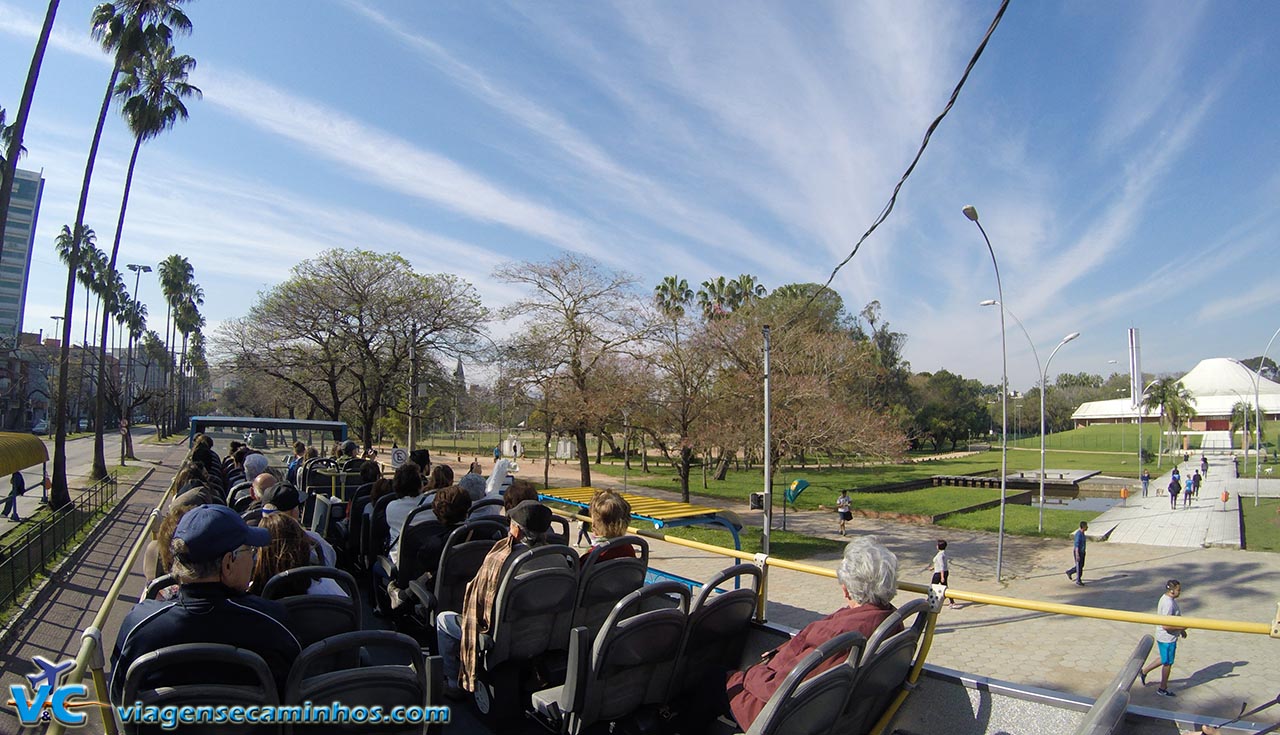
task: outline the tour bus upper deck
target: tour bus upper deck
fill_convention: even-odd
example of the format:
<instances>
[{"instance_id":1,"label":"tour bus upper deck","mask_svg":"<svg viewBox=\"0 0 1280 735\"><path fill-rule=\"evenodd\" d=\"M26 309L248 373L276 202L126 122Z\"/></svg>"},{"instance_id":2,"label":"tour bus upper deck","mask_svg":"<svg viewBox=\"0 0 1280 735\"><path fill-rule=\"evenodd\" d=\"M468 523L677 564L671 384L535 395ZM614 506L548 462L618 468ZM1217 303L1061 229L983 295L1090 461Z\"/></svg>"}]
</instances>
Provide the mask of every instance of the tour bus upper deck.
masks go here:
<instances>
[{"instance_id":1,"label":"tour bus upper deck","mask_svg":"<svg viewBox=\"0 0 1280 735\"><path fill-rule=\"evenodd\" d=\"M1042 732L1044 723L1052 721L1054 732L1072 732L1087 726L1090 732L1173 732L1170 718L1156 711L1133 706L1116 708L1120 697L1127 697L1127 685L1117 685L1099 706L1126 719L1123 729L1098 729L1098 719L1086 721L1092 703L1086 699L926 665L919 671L920 685L912 688L887 732L920 733L945 731L959 733L1007 732ZM737 552L637 529L658 551L651 562L661 579L685 578L693 595L715 571L731 565L735 560L749 562L774 574L804 574L822 584L835 585L831 569ZM950 589L935 589L902 582L898 605L932 596L931 620L943 598L938 593L953 599L1051 613L1110 619L1150 625L1163 619L1157 616L1020 600ZM747 664L795 631L776 622L790 618L798 628L805 617L787 617L791 610L787 599L774 599L769 621L755 620L750 623L739 664ZM453 727L459 731L544 732L541 725L521 717L497 726L480 712L484 702L467 701L460 703L442 701L438 688L430 695L429 704L453 704ZM1194 628L1228 630L1249 634L1270 634L1269 625L1183 618L1179 623ZM401 624L402 620L376 617L366 603L367 577L361 580L364 629L386 629ZM101 669L89 666L92 652L101 644L91 635L85 639L76 674L92 667L96 677ZM122 588L137 554L135 548L113 589ZM1223 732L1257 732L1262 728L1242 723ZM430 631L414 631L429 650L434 650ZM921 645L921 659L927 656L932 624ZM682 574L671 574L663 565L677 566ZM716 583L720 592L732 589L732 585Z\"/></svg>"}]
</instances>

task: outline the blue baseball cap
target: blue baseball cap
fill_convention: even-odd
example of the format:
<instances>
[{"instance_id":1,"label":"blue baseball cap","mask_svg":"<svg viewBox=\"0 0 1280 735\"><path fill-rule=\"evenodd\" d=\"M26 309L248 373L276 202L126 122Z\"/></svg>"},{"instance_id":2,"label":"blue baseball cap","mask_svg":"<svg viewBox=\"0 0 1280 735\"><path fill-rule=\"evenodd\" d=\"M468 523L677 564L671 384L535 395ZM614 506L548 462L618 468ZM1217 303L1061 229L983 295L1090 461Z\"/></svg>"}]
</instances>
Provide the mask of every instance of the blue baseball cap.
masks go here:
<instances>
[{"instance_id":1,"label":"blue baseball cap","mask_svg":"<svg viewBox=\"0 0 1280 735\"><path fill-rule=\"evenodd\" d=\"M190 560L197 562L213 561L243 545L263 547L270 543L271 535L267 529L253 528L247 525L240 515L225 505L207 504L196 507L185 514L179 522L172 538L185 541Z\"/></svg>"}]
</instances>

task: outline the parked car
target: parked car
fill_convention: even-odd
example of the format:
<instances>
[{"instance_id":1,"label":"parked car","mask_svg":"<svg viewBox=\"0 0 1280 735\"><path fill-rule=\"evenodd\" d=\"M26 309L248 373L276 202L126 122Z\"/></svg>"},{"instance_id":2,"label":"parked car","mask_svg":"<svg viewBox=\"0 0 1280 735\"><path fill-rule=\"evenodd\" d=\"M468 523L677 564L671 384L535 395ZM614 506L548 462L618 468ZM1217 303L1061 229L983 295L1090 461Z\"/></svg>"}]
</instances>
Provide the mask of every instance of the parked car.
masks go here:
<instances>
[{"instance_id":1,"label":"parked car","mask_svg":"<svg viewBox=\"0 0 1280 735\"><path fill-rule=\"evenodd\" d=\"M42 419L33 425L31 429L32 433L38 435L43 435L48 433L48 423L47 419Z\"/></svg>"},{"instance_id":2,"label":"parked car","mask_svg":"<svg viewBox=\"0 0 1280 735\"><path fill-rule=\"evenodd\" d=\"M250 432L245 435L245 441L248 446L255 449L264 449L268 448L268 441L265 433L257 432Z\"/></svg>"}]
</instances>

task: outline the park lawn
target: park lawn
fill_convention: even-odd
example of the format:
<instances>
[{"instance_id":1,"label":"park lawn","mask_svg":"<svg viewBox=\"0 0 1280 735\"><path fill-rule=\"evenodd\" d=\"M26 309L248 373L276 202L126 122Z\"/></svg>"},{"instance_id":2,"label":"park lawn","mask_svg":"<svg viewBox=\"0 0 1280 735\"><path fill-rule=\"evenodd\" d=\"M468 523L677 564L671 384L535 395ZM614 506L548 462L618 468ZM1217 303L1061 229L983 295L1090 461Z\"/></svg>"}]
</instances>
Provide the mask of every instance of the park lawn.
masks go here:
<instances>
[{"instance_id":1,"label":"park lawn","mask_svg":"<svg viewBox=\"0 0 1280 735\"><path fill-rule=\"evenodd\" d=\"M1280 552L1280 498L1262 498L1258 506L1254 506L1251 499L1241 498L1244 518L1245 547L1251 551L1263 551Z\"/></svg>"},{"instance_id":2,"label":"park lawn","mask_svg":"<svg viewBox=\"0 0 1280 735\"><path fill-rule=\"evenodd\" d=\"M841 488L856 491L861 488L927 478L935 475L998 474L1001 459L998 450L961 458L897 464L875 464L859 467L808 469L785 467L775 470L775 496L780 499L784 488L796 479L804 478L811 484L798 499L796 507L803 510L814 510L820 505L832 506ZM749 493L762 491L762 469L756 467L750 470L730 471L725 481L708 480L709 487L704 490L700 472L694 472L690 484L691 494L722 500L731 508L746 502ZM1136 458L1127 455L1062 452L1046 452L1046 464L1049 469L1094 469L1108 475L1137 478ZM678 477L668 463L650 462L650 473L642 475L633 459L633 469L627 474L630 484L670 491L678 490ZM1011 472L1039 470L1039 451L1010 450L1007 463ZM606 463L600 465L592 464L592 471L618 480L624 475L623 465Z\"/></svg>"},{"instance_id":3,"label":"park lawn","mask_svg":"<svg viewBox=\"0 0 1280 735\"><path fill-rule=\"evenodd\" d=\"M1100 512L1053 509L1046 508L1044 515L1044 533L1037 531L1039 511L1037 506L1006 504L1005 527L1006 532L1015 535L1057 537L1066 538L1079 527L1080 521L1089 521L1098 516ZM968 530L998 532L1000 508L982 510L954 515L939 521L939 526Z\"/></svg>"},{"instance_id":4,"label":"park lawn","mask_svg":"<svg viewBox=\"0 0 1280 735\"><path fill-rule=\"evenodd\" d=\"M842 553L847 539L815 537L774 529L770 535L770 555L793 561L799 561L820 556L834 557ZM662 528L662 534L733 549L732 537L727 530L699 527ZM739 533L742 550L752 554L761 552L761 528L746 526ZM735 562L726 558L726 567Z\"/></svg>"},{"instance_id":5,"label":"park lawn","mask_svg":"<svg viewBox=\"0 0 1280 735\"><path fill-rule=\"evenodd\" d=\"M1113 452L1136 455L1138 443L1138 426L1134 424L1101 424L1048 434L1045 439L1047 449L1082 451ZM1157 451L1161 428L1155 423L1144 423L1142 430L1142 445L1153 454ZM1266 443L1274 447L1276 432L1280 427L1280 421L1266 421L1263 426ZM1027 436L1011 442L1009 446L1039 450L1039 436ZM1191 452L1200 449L1200 435L1187 435ZM1235 449L1241 447L1239 434L1233 436ZM1166 450L1170 452L1167 443L1174 439L1171 434L1166 440Z\"/></svg>"}]
</instances>

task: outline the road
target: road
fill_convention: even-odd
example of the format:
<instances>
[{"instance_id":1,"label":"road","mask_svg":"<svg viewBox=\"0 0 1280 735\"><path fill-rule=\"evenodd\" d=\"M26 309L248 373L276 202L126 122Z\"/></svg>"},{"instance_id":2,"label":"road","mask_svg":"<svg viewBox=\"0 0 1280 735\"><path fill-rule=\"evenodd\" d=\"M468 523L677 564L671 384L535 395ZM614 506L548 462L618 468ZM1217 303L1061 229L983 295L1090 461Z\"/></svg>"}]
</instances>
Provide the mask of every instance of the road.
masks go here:
<instances>
[{"instance_id":1,"label":"road","mask_svg":"<svg viewBox=\"0 0 1280 735\"><path fill-rule=\"evenodd\" d=\"M88 486L92 465L95 440L91 434L66 442L68 483L72 489ZM23 472L23 476L29 489L25 496L18 499L17 507L19 518L27 518L39 508L43 496L38 486L40 479L40 469L34 467ZM109 470L119 466L121 435L113 431L104 435L104 446ZM139 426L132 431L136 454L140 440L155 434L155 426ZM54 440L46 437L45 442L50 459L45 470L52 473L52 460L54 452ZM11 476L4 476L0 481L0 497L7 496L11 485ZM12 519L0 517L0 535L14 525Z\"/></svg>"}]
</instances>

